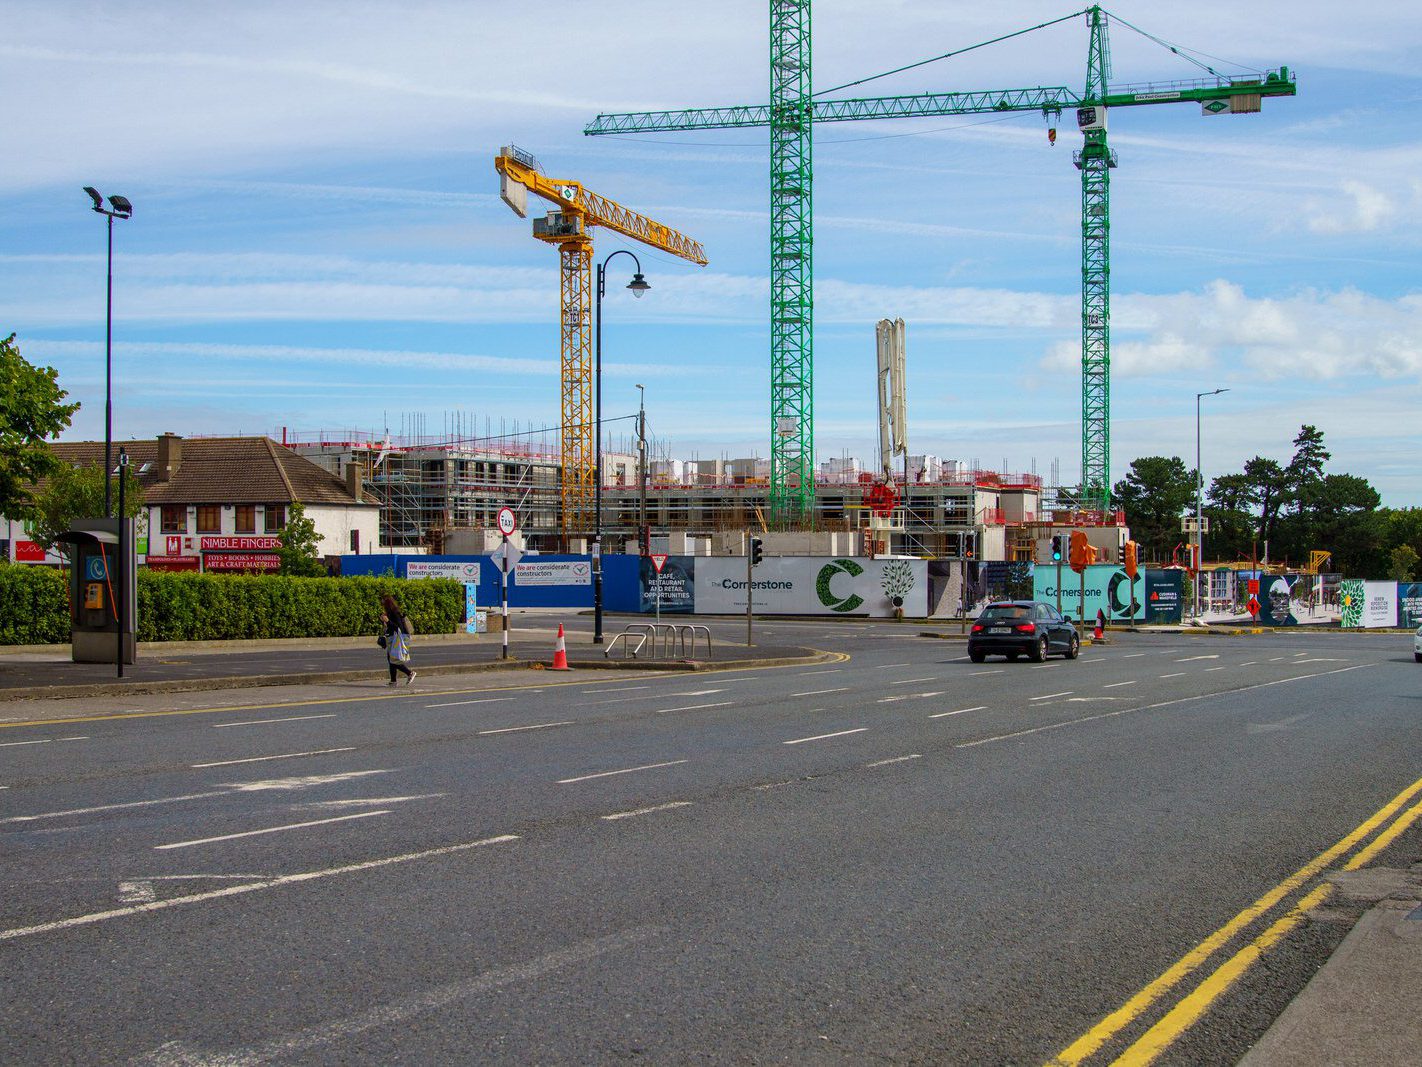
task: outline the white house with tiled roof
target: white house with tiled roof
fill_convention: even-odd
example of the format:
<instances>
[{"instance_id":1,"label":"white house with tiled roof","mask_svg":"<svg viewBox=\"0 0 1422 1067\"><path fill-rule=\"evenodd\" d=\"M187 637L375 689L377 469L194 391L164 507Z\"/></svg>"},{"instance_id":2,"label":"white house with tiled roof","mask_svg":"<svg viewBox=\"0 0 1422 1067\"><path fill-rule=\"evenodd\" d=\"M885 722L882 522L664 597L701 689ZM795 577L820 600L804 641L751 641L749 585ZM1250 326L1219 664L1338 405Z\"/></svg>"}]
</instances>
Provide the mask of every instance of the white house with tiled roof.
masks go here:
<instances>
[{"instance_id":1,"label":"white house with tiled roof","mask_svg":"<svg viewBox=\"0 0 1422 1067\"><path fill-rule=\"evenodd\" d=\"M317 553L330 556L379 550L379 505L361 500L359 482L348 483L268 437L208 437L187 439L166 433L155 440L114 442L114 456L121 444L129 454L130 468L143 488L146 507L137 524L140 561L157 570L258 571L276 569L276 552L293 503L301 503L321 540ZM57 442L50 447L61 460L77 465L103 464L104 442ZM11 560L42 562L42 554L12 534L9 550Z\"/></svg>"}]
</instances>

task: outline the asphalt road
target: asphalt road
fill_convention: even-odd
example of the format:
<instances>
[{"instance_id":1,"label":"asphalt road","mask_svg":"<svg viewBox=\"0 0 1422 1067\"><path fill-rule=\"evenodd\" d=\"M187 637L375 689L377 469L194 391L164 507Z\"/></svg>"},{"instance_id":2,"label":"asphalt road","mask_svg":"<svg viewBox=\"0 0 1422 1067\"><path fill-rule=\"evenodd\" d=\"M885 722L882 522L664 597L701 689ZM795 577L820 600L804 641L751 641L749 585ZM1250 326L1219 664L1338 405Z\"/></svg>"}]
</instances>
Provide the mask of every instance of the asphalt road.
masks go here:
<instances>
[{"instance_id":1,"label":"asphalt road","mask_svg":"<svg viewBox=\"0 0 1422 1067\"><path fill-rule=\"evenodd\" d=\"M1100 1049L1070 1062L1111 1062L1147 1034L1165 1063L1232 1063L1258 1037L1346 931L1346 923L1298 924L1189 1025L1160 1038L1167 1012L1317 882L1304 879L1227 940L1210 935L1378 812L1422 775L1422 722L1410 637L1283 635L1236 639L1123 635L1071 662L969 664L962 643L917 639L890 625L758 623L765 639L847 653L842 663L725 673L485 677L463 688L430 685L320 697L283 689L216 711L141 697L123 711L155 714L0 727L0 1044L9 1063L1043 1063L1093 1033ZM1403 866L1422 857L1422 836L1414 825L1368 862ZM1204 942L1215 949L1158 995L1141 993ZM1098 1024L1133 998L1140 1011L1116 1030Z\"/></svg>"}]
</instances>

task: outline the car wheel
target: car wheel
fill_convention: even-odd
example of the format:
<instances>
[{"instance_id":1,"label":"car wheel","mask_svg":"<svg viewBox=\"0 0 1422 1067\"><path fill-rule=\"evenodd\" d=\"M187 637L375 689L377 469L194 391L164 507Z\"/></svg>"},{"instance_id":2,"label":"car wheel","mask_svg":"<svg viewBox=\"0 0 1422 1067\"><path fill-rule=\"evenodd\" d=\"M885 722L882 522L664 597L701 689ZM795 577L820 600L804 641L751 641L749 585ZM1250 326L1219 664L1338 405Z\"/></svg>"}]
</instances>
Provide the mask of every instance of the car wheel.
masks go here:
<instances>
[{"instance_id":1,"label":"car wheel","mask_svg":"<svg viewBox=\"0 0 1422 1067\"><path fill-rule=\"evenodd\" d=\"M969 658L972 663L983 663L985 659L985 653L979 650L969 650Z\"/></svg>"},{"instance_id":2,"label":"car wheel","mask_svg":"<svg viewBox=\"0 0 1422 1067\"><path fill-rule=\"evenodd\" d=\"M1030 657L1036 662L1043 662L1046 658L1049 647L1048 637L1044 636L1034 646Z\"/></svg>"},{"instance_id":3,"label":"car wheel","mask_svg":"<svg viewBox=\"0 0 1422 1067\"><path fill-rule=\"evenodd\" d=\"M1067 649L1065 653L1065 658L1072 661L1078 657L1080 645L1078 636L1074 632L1069 641Z\"/></svg>"}]
</instances>

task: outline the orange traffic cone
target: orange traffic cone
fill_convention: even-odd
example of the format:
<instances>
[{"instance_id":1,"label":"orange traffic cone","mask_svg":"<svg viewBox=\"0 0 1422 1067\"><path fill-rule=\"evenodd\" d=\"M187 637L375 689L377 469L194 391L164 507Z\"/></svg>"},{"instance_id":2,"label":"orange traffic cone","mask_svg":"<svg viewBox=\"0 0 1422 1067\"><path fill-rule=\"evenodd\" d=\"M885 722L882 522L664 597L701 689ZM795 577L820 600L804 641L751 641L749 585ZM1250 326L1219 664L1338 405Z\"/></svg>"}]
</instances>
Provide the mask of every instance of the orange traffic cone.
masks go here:
<instances>
[{"instance_id":1,"label":"orange traffic cone","mask_svg":"<svg viewBox=\"0 0 1422 1067\"><path fill-rule=\"evenodd\" d=\"M551 669L564 671L572 669L568 666L563 625L560 623L556 639L553 663Z\"/></svg>"},{"instance_id":2,"label":"orange traffic cone","mask_svg":"<svg viewBox=\"0 0 1422 1067\"><path fill-rule=\"evenodd\" d=\"M1093 640L1100 641L1104 639L1104 627L1102 614L1099 610L1093 628Z\"/></svg>"}]
</instances>

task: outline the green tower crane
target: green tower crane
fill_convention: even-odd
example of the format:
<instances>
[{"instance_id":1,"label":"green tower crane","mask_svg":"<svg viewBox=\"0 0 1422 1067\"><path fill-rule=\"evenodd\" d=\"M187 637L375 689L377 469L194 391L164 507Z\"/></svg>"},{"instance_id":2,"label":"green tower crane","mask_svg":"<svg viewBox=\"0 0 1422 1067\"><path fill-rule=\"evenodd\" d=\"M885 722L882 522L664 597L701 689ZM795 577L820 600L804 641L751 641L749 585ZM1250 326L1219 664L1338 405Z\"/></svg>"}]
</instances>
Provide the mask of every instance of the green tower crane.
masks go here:
<instances>
[{"instance_id":1,"label":"green tower crane","mask_svg":"<svg viewBox=\"0 0 1422 1067\"><path fill-rule=\"evenodd\" d=\"M1228 77L1196 60L1208 78L1110 87L1108 17L1182 56L1184 52L1095 7L852 83L857 85L1086 15L1090 30L1085 92L1058 87L828 99L810 90L810 0L770 0L771 104L598 115L583 133L593 135L769 126L771 137L771 506L773 519L782 526L812 518L814 499L813 457L812 128L817 123L989 113L1040 112L1047 117L1074 110L1084 141L1073 157L1082 182L1082 273L1081 324L1082 394L1080 507L1106 511L1110 502L1110 364L1109 171L1117 165L1107 137L1106 116L1114 108L1196 101L1205 115L1259 112L1262 97L1297 95L1296 81L1287 66L1249 77Z\"/></svg>"}]
</instances>

